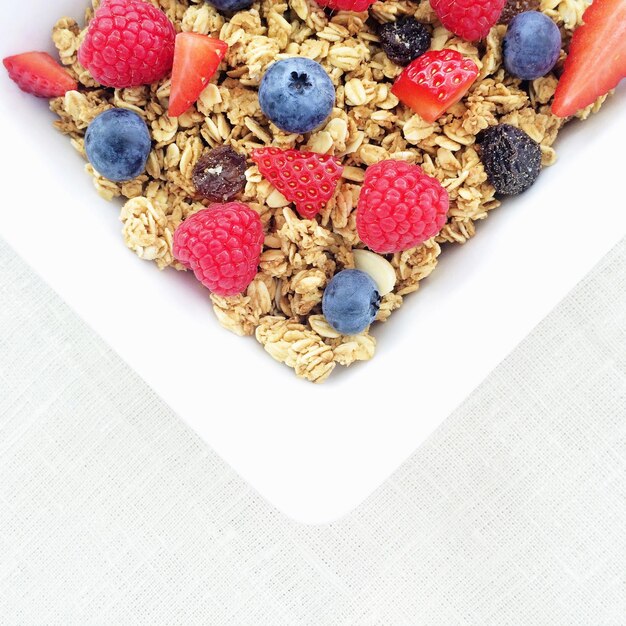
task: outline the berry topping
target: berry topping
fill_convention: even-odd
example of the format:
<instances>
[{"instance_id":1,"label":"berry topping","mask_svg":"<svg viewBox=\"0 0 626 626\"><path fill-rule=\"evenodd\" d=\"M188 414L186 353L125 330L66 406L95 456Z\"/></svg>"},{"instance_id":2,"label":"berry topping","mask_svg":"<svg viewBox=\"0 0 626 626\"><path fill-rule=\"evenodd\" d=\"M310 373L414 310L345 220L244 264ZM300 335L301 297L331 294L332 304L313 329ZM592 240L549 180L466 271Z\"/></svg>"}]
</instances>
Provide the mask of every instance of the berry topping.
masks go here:
<instances>
[{"instance_id":1,"label":"berry topping","mask_svg":"<svg viewBox=\"0 0 626 626\"><path fill-rule=\"evenodd\" d=\"M338 11L340 10L356 12L363 12L368 10L369 7L377 0L317 0L317 2L320 6L332 9Z\"/></svg>"},{"instance_id":2,"label":"berry topping","mask_svg":"<svg viewBox=\"0 0 626 626\"><path fill-rule=\"evenodd\" d=\"M206 287L218 296L232 296L244 292L256 275L264 239L263 227L259 215L245 204L234 202L226 204L217 204L194 214L182 223L175 231L173 252L176 259L193 271L197 279Z\"/></svg>"},{"instance_id":3,"label":"berry topping","mask_svg":"<svg viewBox=\"0 0 626 626\"><path fill-rule=\"evenodd\" d=\"M186 32L176 35L174 60L168 113L170 117L178 117L182 115L195 103L202 92L207 86L224 58L229 46L223 41L200 34Z\"/></svg>"},{"instance_id":4,"label":"berry topping","mask_svg":"<svg viewBox=\"0 0 626 626\"><path fill-rule=\"evenodd\" d=\"M562 44L560 31L556 25L549 17L542 13L534 11L530 11L519 14L511 22L503 41L503 57L506 70L512 75L525 80L534 80L545 75L550 72L558 60Z\"/></svg>"},{"instance_id":5,"label":"berry topping","mask_svg":"<svg viewBox=\"0 0 626 626\"><path fill-rule=\"evenodd\" d=\"M48 98L59 97L70 91L78 89L78 84L62 66L50 55L44 52L30 52L5 58L3 63L10 77L23 91L39 97Z\"/></svg>"},{"instance_id":6,"label":"berry topping","mask_svg":"<svg viewBox=\"0 0 626 626\"><path fill-rule=\"evenodd\" d=\"M497 22L503 10L506 0L430 0L431 5L444 27L458 36L468 41L477 41L486 37L490 30Z\"/></svg>"},{"instance_id":7,"label":"berry topping","mask_svg":"<svg viewBox=\"0 0 626 626\"><path fill-rule=\"evenodd\" d=\"M78 60L91 74L96 81L105 86L119 88L133 87L152 83L162 79L171 71L174 53L175 29L165 13L143 0L103 0L90 23L87 34L78 52Z\"/></svg>"},{"instance_id":8,"label":"berry topping","mask_svg":"<svg viewBox=\"0 0 626 626\"><path fill-rule=\"evenodd\" d=\"M88 159L98 173L111 181L120 182L131 180L144 172L151 149L151 137L145 121L137 114L127 109L115 108L106 111L94 119L88 127L85 137L85 149Z\"/></svg>"},{"instance_id":9,"label":"berry topping","mask_svg":"<svg viewBox=\"0 0 626 626\"><path fill-rule=\"evenodd\" d=\"M507 0L498 22L500 24L508 25L513 18L517 15L527 11L534 11L540 9L541 1L539 0Z\"/></svg>"},{"instance_id":10,"label":"berry topping","mask_svg":"<svg viewBox=\"0 0 626 626\"><path fill-rule=\"evenodd\" d=\"M192 179L197 192L203 197L213 202L230 202L244 189L246 182L246 158L229 146L220 146L202 155L193 170Z\"/></svg>"},{"instance_id":11,"label":"berry topping","mask_svg":"<svg viewBox=\"0 0 626 626\"><path fill-rule=\"evenodd\" d=\"M626 0L594 0L583 15L584 24L575 30L571 42L563 73L557 86L551 112L560 117L567 117L592 104L601 96L617 86L621 79L626 77Z\"/></svg>"},{"instance_id":12,"label":"berry topping","mask_svg":"<svg viewBox=\"0 0 626 626\"><path fill-rule=\"evenodd\" d=\"M405 66L428 50L431 42L431 33L429 27L411 17L403 17L396 21L384 24L379 29L379 35L381 46L391 61L399 65Z\"/></svg>"},{"instance_id":13,"label":"berry topping","mask_svg":"<svg viewBox=\"0 0 626 626\"><path fill-rule=\"evenodd\" d=\"M499 124L483 131L476 137L480 148L480 156L489 180L499 194L514 195L521 193L530 187L536 180L539 175L541 167L541 147L522 130L508 124Z\"/></svg>"},{"instance_id":14,"label":"berry topping","mask_svg":"<svg viewBox=\"0 0 626 626\"><path fill-rule=\"evenodd\" d=\"M329 76L318 62L302 57L295 57L278 61L272 64L263 76L259 90L259 100L262 111L278 128L289 133L304 134L317 128L326 120L332 111L335 101L335 88Z\"/></svg>"},{"instance_id":15,"label":"berry topping","mask_svg":"<svg viewBox=\"0 0 626 626\"><path fill-rule=\"evenodd\" d=\"M357 229L359 237L370 249L382 254L400 252L417 246L439 233L446 221L449 204L449 198L447 192L436 179L425 174L419 166L396 160L386 160L369 167L366 172L357 208Z\"/></svg>"},{"instance_id":16,"label":"berry topping","mask_svg":"<svg viewBox=\"0 0 626 626\"><path fill-rule=\"evenodd\" d=\"M398 78L392 88L392 92L406 105L428 122L434 122L450 107L461 99L469 89L478 75L478 69L475 63L470 59L462 56L459 52L448 49L437 51L430 51L415 59L402 73Z\"/></svg>"},{"instance_id":17,"label":"berry topping","mask_svg":"<svg viewBox=\"0 0 626 626\"><path fill-rule=\"evenodd\" d=\"M234 12L249 8L253 5L253 0L206 0L209 4L216 8L217 10L225 12Z\"/></svg>"},{"instance_id":18,"label":"berry topping","mask_svg":"<svg viewBox=\"0 0 626 626\"><path fill-rule=\"evenodd\" d=\"M356 269L346 269L336 274L331 280L325 289L322 301L322 311L327 321L336 331L345 335L356 335L362 332L373 322L377 315L380 307L380 296L375 282L367 273Z\"/></svg>"},{"instance_id":19,"label":"berry topping","mask_svg":"<svg viewBox=\"0 0 626 626\"><path fill-rule=\"evenodd\" d=\"M344 169L335 157L321 154L290 149L285 151L278 148L269 147L253 150L251 157L258 166L259 170L285 197L289 201L294 203L301 216L308 219L314 218L324 206L333 196Z\"/></svg>"}]
</instances>

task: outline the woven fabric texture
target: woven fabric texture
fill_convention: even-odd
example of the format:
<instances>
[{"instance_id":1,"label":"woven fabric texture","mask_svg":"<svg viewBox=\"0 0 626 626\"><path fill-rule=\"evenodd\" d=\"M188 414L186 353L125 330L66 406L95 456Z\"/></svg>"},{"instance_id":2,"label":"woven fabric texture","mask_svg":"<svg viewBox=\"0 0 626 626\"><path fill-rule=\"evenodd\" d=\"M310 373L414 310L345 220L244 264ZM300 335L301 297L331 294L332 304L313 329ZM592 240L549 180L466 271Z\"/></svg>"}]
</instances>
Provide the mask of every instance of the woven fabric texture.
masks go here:
<instances>
[{"instance_id":1,"label":"woven fabric texture","mask_svg":"<svg viewBox=\"0 0 626 626\"><path fill-rule=\"evenodd\" d=\"M98 624L292 626L427 626L431 625L618 626L626 623L626 240L614 249L484 382L421 448L368 500L341 522L319 527L302 526L284 518L244 483L0 240L0 625L85 625Z\"/></svg>"}]
</instances>

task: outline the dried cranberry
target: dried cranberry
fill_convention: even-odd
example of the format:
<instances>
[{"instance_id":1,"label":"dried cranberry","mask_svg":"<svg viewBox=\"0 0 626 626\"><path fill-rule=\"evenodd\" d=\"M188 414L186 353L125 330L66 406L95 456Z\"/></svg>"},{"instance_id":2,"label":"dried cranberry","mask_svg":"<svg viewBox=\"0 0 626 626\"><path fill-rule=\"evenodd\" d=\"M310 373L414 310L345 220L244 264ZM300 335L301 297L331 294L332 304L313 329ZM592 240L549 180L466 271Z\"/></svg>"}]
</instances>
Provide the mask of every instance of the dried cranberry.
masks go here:
<instances>
[{"instance_id":1,"label":"dried cranberry","mask_svg":"<svg viewBox=\"0 0 626 626\"><path fill-rule=\"evenodd\" d=\"M246 158L229 146L220 146L202 155L194 168L192 179L197 192L203 197L213 202L223 203L232 201L244 189L246 182L245 174L246 170Z\"/></svg>"}]
</instances>

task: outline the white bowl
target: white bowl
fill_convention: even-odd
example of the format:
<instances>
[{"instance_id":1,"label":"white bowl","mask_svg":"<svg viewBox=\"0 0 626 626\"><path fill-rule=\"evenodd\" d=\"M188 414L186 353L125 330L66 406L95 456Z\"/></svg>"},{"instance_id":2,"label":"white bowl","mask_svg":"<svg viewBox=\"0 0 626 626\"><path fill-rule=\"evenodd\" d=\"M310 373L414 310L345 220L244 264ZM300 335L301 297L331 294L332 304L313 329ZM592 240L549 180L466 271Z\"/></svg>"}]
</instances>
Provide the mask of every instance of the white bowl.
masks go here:
<instances>
[{"instance_id":1,"label":"white bowl","mask_svg":"<svg viewBox=\"0 0 626 626\"><path fill-rule=\"evenodd\" d=\"M317 386L296 379L291 370L273 361L253 339L240 339L222 329L215 320L207 294L189 275L158 271L154 265L138 260L122 243L117 206L99 198L68 140L54 131L46 104L20 92L1 72L2 170L5 188L0 233L101 336L163 397L194 430L263 495L289 516L308 523L325 522L346 514L391 474L626 232L626 207L620 184L624 165L626 91L622 88L598 115L583 124L572 124L557 142L558 164L543 172L537 184L521 197L509 200L478 227L478 235L465 246L446 249L437 270L388 322L375 328L380 347L373 361L337 371L325 385ZM84 0L37 1L12 5L9 18L0 25L0 53L4 56L33 49L51 49L49 30L61 15L83 16Z\"/></svg>"}]
</instances>

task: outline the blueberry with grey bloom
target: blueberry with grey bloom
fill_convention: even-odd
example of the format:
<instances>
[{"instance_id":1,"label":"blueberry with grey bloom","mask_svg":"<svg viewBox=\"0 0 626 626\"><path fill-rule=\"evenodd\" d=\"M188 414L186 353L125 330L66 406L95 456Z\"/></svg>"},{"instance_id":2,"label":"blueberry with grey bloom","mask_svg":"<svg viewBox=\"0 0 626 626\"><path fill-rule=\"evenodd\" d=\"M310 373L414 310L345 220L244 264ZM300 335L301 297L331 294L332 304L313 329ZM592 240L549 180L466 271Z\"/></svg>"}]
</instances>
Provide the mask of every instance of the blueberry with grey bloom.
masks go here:
<instances>
[{"instance_id":1,"label":"blueberry with grey bloom","mask_svg":"<svg viewBox=\"0 0 626 626\"><path fill-rule=\"evenodd\" d=\"M259 100L262 111L275 125L285 132L303 134L318 128L331 114L335 101L335 88L329 76L320 64L310 59L302 57L295 57L278 61L271 65L264 75L259 88Z\"/></svg>"},{"instance_id":2,"label":"blueberry with grey bloom","mask_svg":"<svg viewBox=\"0 0 626 626\"><path fill-rule=\"evenodd\" d=\"M508 124L500 124L483 130L477 135L476 140L479 146L479 154L489 181L499 194L516 195L526 190L536 181L541 169L541 150L539 144L522 130Z\"/></svg>"},{"instance_id":3,"label":"blueberry with grey bloom","mask_svg":"<svg viewBox=\"0 0 626 626\"><path fill-rule=\"evenodd\" d=\"M322 303L322 311L329 324L338 332L345 335L356 335L365 330L375 319L379 311L381 299L375 282L368 274L360 270L352 269L346 269L338 273L331 279L324 292Z\"/></svg>"},{"instance_id":4,"label":"blueberry with grey bloom","mask_svg":"<svg viewBox=\"0 0 626 626\"><path fill-rule=\"evenodd\" d=\"M537 11L528 11L516 15L511 21L503 41L503 54L504 66L509 73L524 80L534 80L547 74L553 69L559 57L562 44L560 31L554 22L546 15Z\"/></svg>"},{"instance_id":5,"label":"blueberry with grey bloom","mask_svg":"<svg viewBox=\"0 0 626 626\"><path fill-rule=\"evenodd\" d=\"M234 12L250 8L253 4L253 0L206 0L208 4L209 4L216 8L217 10L227 12Z\"/></svg>"},{"instance_id":6,"label":"blueberry with grey bloom","mask_svg":"<svg viewBox=\"0 0 626 626\"><path fill-rule=\"evenodd\" d=\"M88 127L85 137L85 150L89 161L97 172L104 177L115 182L123 182L135 178L143 173L152 147L150 133L144 120L137 114L129 110L121 108L114 108L106 111L94 119Z\"/></svg>"}]
</instances>

